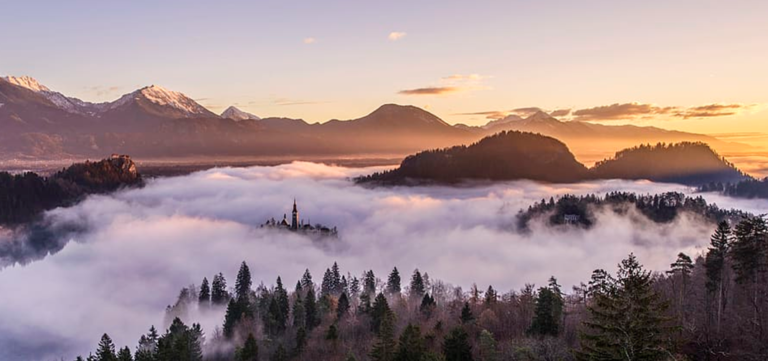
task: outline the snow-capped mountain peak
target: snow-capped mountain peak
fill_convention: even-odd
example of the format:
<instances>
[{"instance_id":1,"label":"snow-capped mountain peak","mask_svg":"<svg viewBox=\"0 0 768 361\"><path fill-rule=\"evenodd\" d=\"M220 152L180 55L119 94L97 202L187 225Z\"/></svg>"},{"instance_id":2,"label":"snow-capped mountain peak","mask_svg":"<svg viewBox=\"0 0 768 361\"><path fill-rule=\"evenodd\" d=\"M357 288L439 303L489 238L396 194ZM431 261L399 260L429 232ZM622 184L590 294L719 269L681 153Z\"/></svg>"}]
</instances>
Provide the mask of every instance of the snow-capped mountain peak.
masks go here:
<instances>
[{"instance_id":1,"label":"snow-capped mountain peak","mask_svg":"<svg viewBox=\"0 0 768 361\"><path fill-rule=\"evenodd\" d=\"M3 78L3 79L15 85L23 87L33 91L38 92L50 91L50 89L45 86L41 84L35 79L31 77L27 76L22 76L18 77L14 76L7 76Z\"/></svg>"},{"instance_id":2,"label":"snow-capped mountain peak","mask_svg":"<svg viewBox=\"0 0 768 361\"><path fill-rule=\"evenodd\" d=\"M235 120L260 120L261 118L255 115L241 110L234 106L229 106L225 111L221 113L221 117L223 118Z\"/></svg>"},{"instance_id":3,"label":"snow-capped mountain peak","mask_svg":"<svg viewBox=\"0 0 768 361\"><path fill-rule=\"evenodd\" d=\"M152 85L138 90L137 92L144 96L148 100L158 105L165 106L170 106L191 115L209 114L209 111L204 107L185 95L179 92L173 91L157 85Z\"/></svg>"}]
</instances>

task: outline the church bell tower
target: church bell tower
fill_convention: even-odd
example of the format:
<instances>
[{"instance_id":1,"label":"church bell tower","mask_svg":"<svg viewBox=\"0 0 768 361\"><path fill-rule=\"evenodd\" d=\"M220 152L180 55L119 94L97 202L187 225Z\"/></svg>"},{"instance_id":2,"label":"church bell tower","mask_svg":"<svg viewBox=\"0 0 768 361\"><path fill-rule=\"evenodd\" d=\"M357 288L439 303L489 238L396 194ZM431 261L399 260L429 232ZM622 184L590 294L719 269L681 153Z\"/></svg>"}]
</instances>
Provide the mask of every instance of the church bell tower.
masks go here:
<instances>
[{"instance_id":1,"label":"church bell tower","mask_svg":"<svg viewBox=\"0 0 768 361\"><path fill-rule=\"evenodd\" d=\"M298 230L299 226L299 216L296 203L296 200L294 199L293 209L292 212L291 229L296 230Z\"/></svg>"}]
</instances>

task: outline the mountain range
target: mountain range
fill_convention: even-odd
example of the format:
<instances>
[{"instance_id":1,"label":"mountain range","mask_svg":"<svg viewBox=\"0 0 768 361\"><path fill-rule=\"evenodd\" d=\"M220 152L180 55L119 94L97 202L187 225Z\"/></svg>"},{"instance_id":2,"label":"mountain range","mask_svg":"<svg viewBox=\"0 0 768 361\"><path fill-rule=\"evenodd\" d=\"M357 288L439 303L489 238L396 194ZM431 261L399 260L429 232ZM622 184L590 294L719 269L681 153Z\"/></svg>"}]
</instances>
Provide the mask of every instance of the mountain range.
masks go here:
<instances>
[{"instance_id":1,"label":"mountain range","mask_svg":"<svg viewBox=\"0 0 768 361\"><path fill-rule=\"evenodd\" d=\"M483 126L450 125L435 115L417 107L387 104L360 118L347 120L334 119L323 123L308 123L301 119L272 117L262 118L230 106L220 115L213 113L186 95L155 85L145 87L124 95L112 102L93 103L70 97L50 89L31 77L0 77L0 153L6 158L37 159L52 159L64 157L97 157L111 153L131 154L143 158L173 158L203 156L216 157L285 157L295 159L312 156L403 156L417 151L470 143L503 130L512 130L545 134L563 141L579 155L597 151L596 145L614 150L642 143L693 141L706 142L721 151L730 144L708 136L649 127L600 125L581 122L563 122L541 111L526 117L511 116L490 122Z\"/></svg>"}]
</instances>

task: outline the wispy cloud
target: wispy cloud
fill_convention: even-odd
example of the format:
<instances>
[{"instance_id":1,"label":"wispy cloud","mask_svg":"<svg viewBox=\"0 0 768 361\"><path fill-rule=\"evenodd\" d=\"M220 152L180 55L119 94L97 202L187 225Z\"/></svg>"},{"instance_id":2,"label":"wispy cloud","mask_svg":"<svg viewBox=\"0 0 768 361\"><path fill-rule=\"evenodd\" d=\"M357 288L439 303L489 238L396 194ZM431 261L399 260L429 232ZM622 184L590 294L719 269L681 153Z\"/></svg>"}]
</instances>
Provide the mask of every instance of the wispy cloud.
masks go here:
<instances>
[{"instance_id":1,"label":"wispy cloud","mask_svg":"<svg viewBox=\"0 0 768 361\"><path fill-rule=\"evenodd\" d=\"M573 111L574 120L581 121L603 121L633 119L640 117L646 117L664 114L671 114L679 109L676 107L662 107L651 104L632 102L632 103L614 104L582 109Z\"/></svg>"},{"instance_id":2,"label":"wispy cloud","mask_svg":"<svg viewBox=\"0 0 768 361\"><path fill-rule=\"evenodd\" d=\"M554 117L564 117L570 115L571 111L571 109L558 109L551 112L550 111L550 115Z\"/></svg>"},{"instance_id":3,"label":"wispy cloud","mask_svg":"<svg viewBox=\"0 0 768 361\"><path fill-rule=\"evenodd\" d=\"M701 118L725 116L734 115L738 113L742 110L748 109L751 106L739 104L710 104L707 105L692 107L675 114L675 116L685 118L683 119L694 118Z\"/></svg>"},{"instance_id":4,"label":"wispy cloud","mask_svg":"<svg viewBox=\"0 0 768 361\"><path fill-rule=\"evenodd\" d=\"M422 88L419 88L402 90L398 92L398 94L405 95L443 95L447 94L454 93L461 91L461 88L455 87L426 87Z\"/></svg>"},{"instance_id":5,"label":"wispy cloud","mask_svg":"<svg viewBox=\"0 0 768 361\"><path fill-rule=\"evenodd\" d=\"M308 37L304 39L303 38L303 43L306 44L314 44L316 41L317 40L313 37Z\"/></svg>"},{"instance_id":6,"label":"wispy cloud","mask_svg":"<svg viewBox=\"0 0 768 361\"><path fill-rule=\"evenodd\" d=\"M114 94L122 88L118 86L100 86L102 85L98 86L88 87L87 90L97 96L101 97Z\"/></svg>"},{"instance_id":7,"label":"wispy cloud","mask_svg":"<svg viewBox=\"0 0 768 361\"><path fill-rule=\"evenodd\" d=\"M404 32L390 32L388 36L388 39L391 41L396 41L406 36L408 34Z\"/></svg>"}]
</instances>

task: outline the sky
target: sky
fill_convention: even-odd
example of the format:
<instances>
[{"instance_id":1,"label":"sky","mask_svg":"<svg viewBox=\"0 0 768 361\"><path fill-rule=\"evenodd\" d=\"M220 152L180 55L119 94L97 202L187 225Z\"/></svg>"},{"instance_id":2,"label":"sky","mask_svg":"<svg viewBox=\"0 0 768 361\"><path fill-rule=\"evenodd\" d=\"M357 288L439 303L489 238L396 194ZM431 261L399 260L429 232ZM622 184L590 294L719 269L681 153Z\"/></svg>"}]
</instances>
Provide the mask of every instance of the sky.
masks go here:
<instances>
[{"instance_id":1,"label":"sky","mask_svg":"<svg viewBox=\"0 0 768 361\"><path fill-rule=\"evenodd\" d=\"M768 45L768 2L699 0L651 1L541 1L519 0L491 1L174 1L16 1L0 0L3 16L0 33L4 34L0 55L0 75L30 75L54 90L90 101L108 101L146 85L155 84L183 92L217 113L231 104L258 115L302 118L311 122L362 117L384 103L412 104L427 109L451 123L484 124L489 116L505 115L518 108L537 107L547 110L572 110L565 118L617 124L629 123L719 135L740 140L768 141L761 133L768 133L768 91Z\"/></svg>"}]
</instances>

